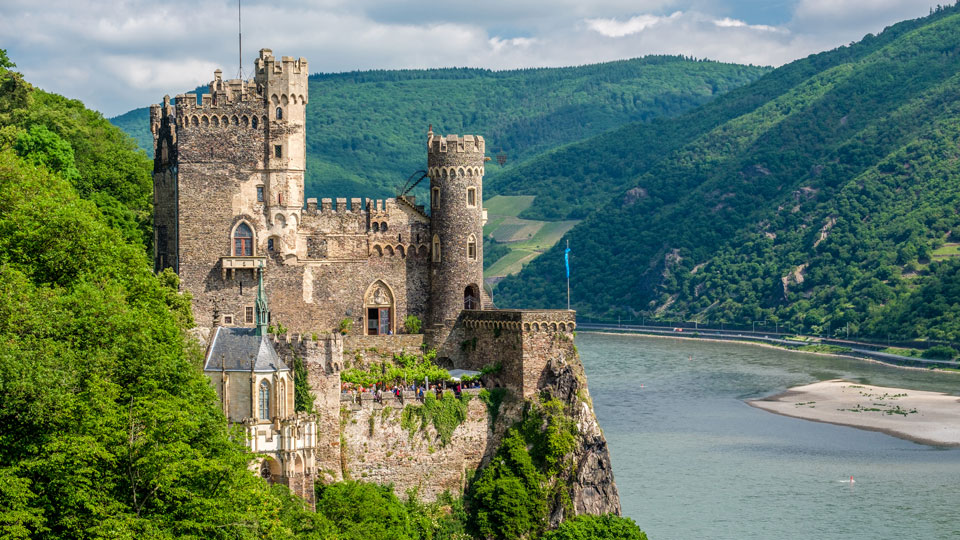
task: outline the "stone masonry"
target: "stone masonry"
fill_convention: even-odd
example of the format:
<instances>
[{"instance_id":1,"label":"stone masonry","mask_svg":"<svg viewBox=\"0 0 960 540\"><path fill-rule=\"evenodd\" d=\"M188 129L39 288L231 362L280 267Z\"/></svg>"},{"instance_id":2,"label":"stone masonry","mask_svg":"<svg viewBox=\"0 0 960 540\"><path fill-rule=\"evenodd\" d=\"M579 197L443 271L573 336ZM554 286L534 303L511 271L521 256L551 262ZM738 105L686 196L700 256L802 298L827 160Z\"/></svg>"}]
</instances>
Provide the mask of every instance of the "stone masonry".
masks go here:
<instances>
[{"instance_id":1,"label":"stone masonry","mask_svg":"<svg viewBox=\"0 0 960 540\"><path fill-rule=\"evenodd\" d=\"M546 392L563 399L580 426L581 439L575 456L580 473L572 494L576 513L620 512L605 441L594 416L573 339L575 312L563 310L497 310L483 287L483 185L486 141L480 136L439 135L427 130L425 167L430 187L429 211L407 195L384 200L338 197L307 200L304 193L306 113L308 98L308 64L305 58L275 57L270 49L260 50L252 80L224 80L217 69L207 95L184 94L150 107L155 149L154 176L155 269L173 268L191 297L199 336L209 336L214 326L254 327L259 277L270 301L269 324L284 334L272 336L272 345L286 367L302 358L315 401L316 443L309 468L325 482L351 478L394 484L398 495L415 488L427 501L446 490L459 494L471 472L491 457L506 426L522 416L523 402ZM442 367L478 370L500 366L484 377L488 387L506 387L514 397L493 428L480 399L470 401L467 420L455 430L449 446L439 445L435 432L412 436L400 426L401 404L343 401L340 372L357 363L425 350L435 348ZM423 321L422 334L405 334L404 319L412 315Z\"/></svg>"}]
</instances>

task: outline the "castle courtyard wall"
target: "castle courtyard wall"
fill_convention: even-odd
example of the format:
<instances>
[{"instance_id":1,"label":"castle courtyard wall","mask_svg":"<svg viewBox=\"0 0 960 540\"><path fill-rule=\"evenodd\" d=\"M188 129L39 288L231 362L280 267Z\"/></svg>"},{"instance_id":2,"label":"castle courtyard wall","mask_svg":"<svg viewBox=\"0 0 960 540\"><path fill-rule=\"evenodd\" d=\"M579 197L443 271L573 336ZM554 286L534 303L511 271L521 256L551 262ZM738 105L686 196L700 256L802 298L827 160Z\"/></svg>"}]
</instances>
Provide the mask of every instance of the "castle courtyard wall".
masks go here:
<instances>
[{"instance_id":1,"label":"castle courtyard wall","mask_svg":"<svg viewBox=\"0 0 960 540\"><path fill-rule=\"evenodd\" d=\"M447 490L454 495L462 494L468 475L479 467L486 453L496 450L486 405L474 393L468 404L466 420L455 430L449 444L443 447L432 425L425 432L417 431L412 434L401 426L402 405L392 396L385 396L383 405L367 399L361 405L351 402L342 402L341 421L344 446L340 449L344 454L344 476L356 480L393 485L396 494L405 499L408 490L415 489L422 500L432 501ZM408 399L405 406L421 406L415 400Z\"/></svg>"}]
</instances>

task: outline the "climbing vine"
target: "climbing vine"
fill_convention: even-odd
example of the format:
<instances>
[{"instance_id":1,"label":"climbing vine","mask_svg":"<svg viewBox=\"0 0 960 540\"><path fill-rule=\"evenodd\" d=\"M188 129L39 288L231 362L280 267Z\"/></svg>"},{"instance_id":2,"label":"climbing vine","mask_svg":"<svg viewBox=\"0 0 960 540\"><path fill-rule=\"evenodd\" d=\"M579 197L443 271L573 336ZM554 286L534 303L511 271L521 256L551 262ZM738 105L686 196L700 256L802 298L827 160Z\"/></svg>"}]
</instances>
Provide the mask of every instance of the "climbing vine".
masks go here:
<instances>
[{"instance_id":1,"label":"climbing vine","mask_svg":"<svg viewBox=\"0 0 960 540\"><path fill-rule=\"evenodd\" d=\"M426 394L423 406L411 405L404 408L401 417L401 427L407 431L411 437L416 433L425 431L428 425L433 425L441 441L441 445L445 446L451 441L454 430L466 420L468 403L472 397L469 393L462 393L460 398L455 397L452 393L446 392L439 401L431 392Z\"/></svg>"}]
</instances>

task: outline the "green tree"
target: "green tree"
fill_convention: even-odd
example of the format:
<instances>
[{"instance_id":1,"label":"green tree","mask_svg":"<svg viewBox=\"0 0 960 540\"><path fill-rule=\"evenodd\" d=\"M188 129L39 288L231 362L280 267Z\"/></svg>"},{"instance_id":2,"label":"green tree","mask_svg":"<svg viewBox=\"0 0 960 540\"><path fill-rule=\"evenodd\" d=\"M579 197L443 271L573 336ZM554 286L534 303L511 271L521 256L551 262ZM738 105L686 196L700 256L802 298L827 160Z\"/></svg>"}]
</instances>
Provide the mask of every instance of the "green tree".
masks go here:
<instances>
[{"instance_id":1,"label":"green tree","mask_svg":"<svg viewBox=\"0 0 960 540\"><path fill-rule=\"evenodd\" d=\"M632 519L621 517L611 514L606 514L601 516L587 515L579 515L560 524L555 530L549 531L542 536L540 540L647 540L647 536Z\"/></svg>"}]
</instances>

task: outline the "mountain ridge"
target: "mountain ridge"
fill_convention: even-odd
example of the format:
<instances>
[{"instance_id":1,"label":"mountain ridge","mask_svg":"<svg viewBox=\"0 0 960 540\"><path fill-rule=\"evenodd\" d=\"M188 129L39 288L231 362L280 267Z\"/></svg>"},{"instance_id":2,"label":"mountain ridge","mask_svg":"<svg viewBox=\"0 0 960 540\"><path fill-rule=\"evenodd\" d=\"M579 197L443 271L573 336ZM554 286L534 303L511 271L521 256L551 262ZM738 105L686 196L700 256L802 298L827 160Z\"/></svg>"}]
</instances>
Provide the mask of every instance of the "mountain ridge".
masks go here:
<instances>
[{"instance_id":1,"label":"mountain ridge","mask_svg":"<svg viewBox=\"0 0 960 540\"><path fill-rule=\"evenodd\" d=\"M706 322L782 321L800 330L828 333L842 327L879 335L883 330L882 313L907 300L940 265L954 265L956 261L928 261L927 254L945 241L945 234L960 227L955 211L956 181L916 187L912 207L895 210L868 196L853 197L851 191L893 189L893 201L909 188L909 181L888 182L895 170L911 181L953 178L955 157L929 125L940 125L940 134L957 119L951 104L960 90L956 75L960 67L960 18L957 7L941 8L928 17L895 25L858 43L793 62L686 115L714 115L729 102L768 84L783 90L750 111L715 125L705 123L701 132L668 151L662 159L639 167L634 182L621 182L616 196L567 235L575 249L590 256L573 257L584 279L573 281L574 306L593 316L638 315L690 318ZM565 295L560 248L555 247L516 276L505 279L497 288L498 305L512 305L522 298L526 305L553 306ZM870 211L911 224L907 238L886 237L880 227L849 226L871 220ZM946 161L917 163L916 151L898 170L897 158L917 146L941 153ZM947 321L923 332L930 336L956 339L956 325ZM792 85L791 73L813 73ZM922 329L897 329L915 337ZM857 245L862 238L872 239L867 247ZM683 119L662 121L670 127ZM920 219L930 213L938 219Z\"/></svg>"}]
</instances>

